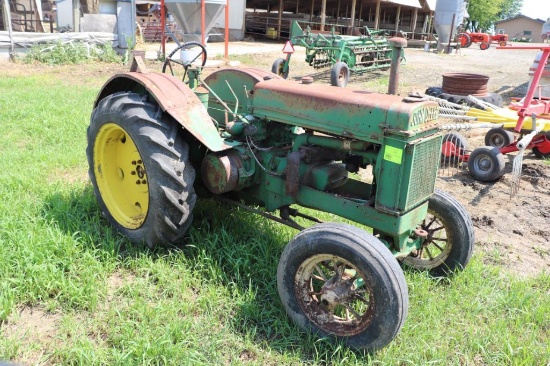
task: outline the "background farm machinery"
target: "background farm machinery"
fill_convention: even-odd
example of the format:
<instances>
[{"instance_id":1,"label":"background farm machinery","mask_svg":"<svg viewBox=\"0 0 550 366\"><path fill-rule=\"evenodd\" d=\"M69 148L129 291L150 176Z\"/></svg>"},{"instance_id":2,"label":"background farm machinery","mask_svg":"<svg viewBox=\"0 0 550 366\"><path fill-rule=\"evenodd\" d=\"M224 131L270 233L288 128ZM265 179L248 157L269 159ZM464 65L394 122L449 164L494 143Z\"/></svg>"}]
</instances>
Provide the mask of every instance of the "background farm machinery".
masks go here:
<instances>
[{"instance_id":1,"label":"background farm machinery","mask_svg":"<svg viewBox=\"0 0 550 366\"><path fill-rule=\"evenodd\" d=\"M359 74L372 70L389 70L392 58L392 52L396 52L402 56L402 48L406 46L406 40L399 38L400 41L389 42L379 31L371 31L366 27L360 29L365 33L351 36L336 34L333 27L330 33L316 33L310 30L309 25L304 32L297 21L293 21L289 40L293 45L305 47L306 51L305 61L311 66L316 69L331 68L331 85L345 87L348 82L351 73ZM272 72L287 79L289 73L291 53L287 53L286 57L275 60L272 66ZM356 32L360 32L358 27Z\"/></svg>"},{"instance_id":2,"label":"background farm machinery","mask_svg":"<svg viewBox=\"0 0 550 366\"><path fill-rule=\"evenodd\" d=\"M501 46L506 46L508 42L509 38L507 34L501 33L495 35L491 35L487 33L475 32L466 32L458 34L458 39L460 46L465 48L469 47L474 43L479 43L480 50L485 50L489 48L492 43L496 43Z\"/></svg>"},{"instance_id":3,"label":"background farm machinery","mask_svg":"<svg viewBox=\"0 0 550 366\"><path fill-rule=\"evenodd\" d=\"M136 65L141 72L129 72L113 76L104 86L98 95L87 134L89 173L99 205L109 222L132 241L150 246L180 243L191 223L197 198L216 198L302 231L288 243L281 256L277 272L277 285L282 303L288 314L300 328L356 348L374 350L385 346L397 335L406 318L408 301L407 285L398 260L411 267L428 270L435 276L447 275L464 267L471 257L474 241L473 225L468 213L451 195L434 190L441 148L437 103L430 101L404 101L402 97L347 89L336 90L328 85L310 85L285 80L274 74L255 69L220 69L202 80L200 67L190 66L193 59L204 61L206 56L202 47L194 44L189 46L193 56L182 64L189 79L187 84L166 73L148 72L138 58ZM298 211L296 205L325 211L372 228L372 234L349 224L324 222ZM294 217L316 223L306 230ZM349 172L363 175L365 180L350 176Z\"/></svg>"},{"instance_id":4,"label":"background farm machinery","mask_svg":"<svg viewBox=\"0 0 550 366\"><path fill-rule=\"evenodd\" d=\"M440 116L467 122L475 122L474 124L456 125L456 129L489 128L484 140L486 146L478 147L470 153L466 150L467 144L465 138L456 133L450 133L444 136L442 148L442 158L444 162L466 163L470 173L476 180L485 181L492 181L501 177L504 173L504 154L518 152L513 165L513 182L512 191L515 192L519 183L524 153L526 149L531 149L536 157L545 159L550 158L550 98L542 94L540 82L545 70L550 51L550 47L507 47L506 49L542 50L538 64L534 71L532 80L525 97L503 108L478 100L474 97L469 97L473 107L434 97L427 97L438 102L440 106Z\"/></svg>"}]
</instances>

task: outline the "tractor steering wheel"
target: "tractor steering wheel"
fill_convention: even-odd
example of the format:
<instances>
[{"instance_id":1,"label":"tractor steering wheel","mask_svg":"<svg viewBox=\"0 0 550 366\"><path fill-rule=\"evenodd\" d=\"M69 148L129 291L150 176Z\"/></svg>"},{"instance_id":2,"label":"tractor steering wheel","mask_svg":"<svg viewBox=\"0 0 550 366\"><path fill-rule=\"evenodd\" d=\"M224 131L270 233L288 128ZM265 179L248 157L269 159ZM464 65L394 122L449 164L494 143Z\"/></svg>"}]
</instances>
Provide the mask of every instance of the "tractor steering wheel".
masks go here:
<instances>
[{"instance_id":1,"label":"tractor steering wheel","mask_svg":"<svg viewBox=\"0 0 550 366\"><path fill-rule=\"evenodd\" d=\"M207 58L207 52L205 47L200 42L187 42L182 44L175 49L167 56L162 69L162 73L171 73L171 75L176 76L175 69L175 65L181 65L184 70L182 81L185 79L188 69L192 64L196 64L200 62L201 67L205 65Z\"/></svg>"}]
</instances>

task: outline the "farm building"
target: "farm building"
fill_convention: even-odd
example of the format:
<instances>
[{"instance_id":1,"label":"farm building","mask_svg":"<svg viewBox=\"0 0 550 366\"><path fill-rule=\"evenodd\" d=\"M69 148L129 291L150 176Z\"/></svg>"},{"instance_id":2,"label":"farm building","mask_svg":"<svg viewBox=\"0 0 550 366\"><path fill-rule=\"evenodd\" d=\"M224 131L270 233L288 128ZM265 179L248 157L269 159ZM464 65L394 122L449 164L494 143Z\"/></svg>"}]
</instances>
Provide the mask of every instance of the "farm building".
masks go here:
<instances>
[{"instance_id":1,"label":"farm building","mask_svg":"<svg viewBox=\"0 0 550 366\"><path fill-rule=\"evenodd\" d=\"M537 43L542 42L541 33L542 35L542 30L545 20L539 19L535 19L522 15L520 15L515 17L497 22L495 24L495 28L499 33L502 29L504 34L508 34L509 38L512 40Z\"/></svg>"},{"instance_id":2,"label":"farm building","mask_svg":"<svg viewBox=\"0 0 550 366\"><path fill-rule=\"evenodd\" d=\"M336 31L342 33L351 32L352 27L361 27L366 26L374 30L385 30L391 35L402 33L410 39L425 39L433 32L432 19L435 7L436 0L229 0L229 24L231 41L242 39L248 34L273 38L288 38L291 21L296 20L311 22L312 29L323 29L328 31L334 26ZM7 30L6 24L8 18L4 9L8 3L10 10L12 30L26 32L53 32L61 28L74 29L76 23L78 31L89 31L90 26L94 32L99 27L108 30L113 28L118 20L120 4L128 1L96 0L66 0L60 1L42 0L0 0L0 30ZM158 29L158 19L148 12L156 2L136 0L136 20L140 27ZM220 34L224 26L224 17L220 16L214 24L213 33ZM75 23L74 14L81 15ZM79 5L76 12L73 4Z\"/></svg>"}]
</instances>

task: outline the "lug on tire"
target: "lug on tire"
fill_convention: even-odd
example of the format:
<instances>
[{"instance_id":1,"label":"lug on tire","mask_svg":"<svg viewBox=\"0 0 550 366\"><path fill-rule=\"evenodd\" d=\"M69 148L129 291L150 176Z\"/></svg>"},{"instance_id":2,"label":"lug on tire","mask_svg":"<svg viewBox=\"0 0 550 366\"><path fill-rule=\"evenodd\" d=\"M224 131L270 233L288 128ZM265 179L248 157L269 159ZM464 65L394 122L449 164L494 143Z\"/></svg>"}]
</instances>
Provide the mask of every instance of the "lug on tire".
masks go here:
<instances>
[{"instance_id":1,"label":"lug on tire","mask_svg":"<svg viewBox=\"0 0 550 366\"><path fill-rule=\"evenodd\" d=\"M287 71L285 73L284 71L285 59L281 58L277 59L276 59L272 65L272 73L284 78L285 79L287 79L289 74L289 68L291 67L287 67Z\"/></svg>"},{"instance_id":2,"label":"lug on tire","mask_svg":"<svg viewBox=\"0 0 550 366\"><path fill-rule=\"evenodd\" d=\"M421 228L426 231L428 235L421 249L414 252L402 260L405 265L420 270L429 270L430 274L437 277L442 276L447 276L465 267L471 258L475 241L473 224L469 215L464 207L453 197L445 192L436 190L428 202L428 215L422 223Z\"/></svg>"},{"instance_id":3,"label":"lug on tire","mask_svg":"<svg viewBox=\"0 0 550 366\"><path fill-rule=\"evenodd\" d=\"M497 148L501 148L509 145L513 143L515 139L513 133L502 128L491 128L485 136L485 142L486 146L496 147Z\"/></svg>"},{"instance_id":4,"label":"lug on tire","mask_svg":"<svg viewBox=\"0 0 550 366\"><path fill-rule=\"evenodd\" d=\"M86 152L89 165L89 172L95 195L104 214L111 223L134 243L145 243L150 247L160 244L178 243L192 222L192 211L197 197L193 188L195 172L188 160L189 149L187 144L180 135L181 127L162 113L157 105L149 102L147 98L134 93L119 92L108 96L101 100L93 112L87 134L88 144Z\"/></svg>"},{"instance_id":5,"label":"lug on tire","mask_svg":"<svg viewBox=\"0 0 550 366\"><path fill-rule=\"evenodd\" d=\"M309 228L299 233L286 247L279 262L277 274L278 291L285 309L292 320L302 329L334 340L341 341L349 347L372 351L383 348L395 338L406 318L408 305L408 296L407 287L402 270L389 250L374 236L360 229L350 225L337 223L324 223Z\"/></svg>"},{"instance_id":6,"label":"lug on tire","mask_svg":"<svg viewBox=\"0 0 550 366\"><path fill-rule=\"evenodd\" d=\"M348 66L345 62L336 62L333 66L331 70L331 85L339 87L346 87L349 81L350 72Z\"/></svg>"},{"instance_id":7,"label":"lug on tire","mask_svg":"<svg viewBox=\"0 0 550 366\"><path fill-rule=\"evenodd\" d=\"M468 158L468 168L471 176L476 180L488 182L496 180L504 174L505 163L503 155L497 147L484 146L475 149Z\"/></svg>"}]
</instances>

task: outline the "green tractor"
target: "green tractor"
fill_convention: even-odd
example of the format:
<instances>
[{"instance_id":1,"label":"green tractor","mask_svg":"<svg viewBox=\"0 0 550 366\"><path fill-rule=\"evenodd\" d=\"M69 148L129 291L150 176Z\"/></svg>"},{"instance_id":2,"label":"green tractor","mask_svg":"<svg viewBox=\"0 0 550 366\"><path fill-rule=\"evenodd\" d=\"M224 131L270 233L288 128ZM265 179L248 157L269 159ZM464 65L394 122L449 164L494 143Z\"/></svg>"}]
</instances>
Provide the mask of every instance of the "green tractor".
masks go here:
<instances>
[{"instance_id":1,"label":"green tractor","mask_svg":"<svg viewBox=\"0 0 550 366\"><path fill-rule=\"evenodd\" d=\"M166 244L180 245L193 220L193 209L198 198L218 198L300 230L284 249L277 270L277 284L282 304L290 317L302 329L343 343L355 349L377 350L385 346L397 335L405 320L408 309L407 285L400 264L428 271L435 276L445 276L464 268L471 257L474 241L473 223L463 207L449 194L435 190L442 138L438 130L438 105L431 101L405 102L402 97L285 80L275 74L251 68L218 70L201 80L201 66L168 57L166 72L182 65L189 80L185 82L169 73L137 71L115 75L103 86L96 100L87 134L89 173L97 200L107 220L134 243L144 243L150 247ZM372 228L371 233L349 224L322 221L299 211L300 206L334 214ZM184 44L181 51L193 51L196 59L206 61L206 50L198 44ZM315 223L306 229L292 219L298 215Z\"/></svg>"}]
</instances>

